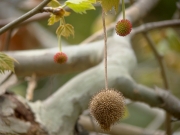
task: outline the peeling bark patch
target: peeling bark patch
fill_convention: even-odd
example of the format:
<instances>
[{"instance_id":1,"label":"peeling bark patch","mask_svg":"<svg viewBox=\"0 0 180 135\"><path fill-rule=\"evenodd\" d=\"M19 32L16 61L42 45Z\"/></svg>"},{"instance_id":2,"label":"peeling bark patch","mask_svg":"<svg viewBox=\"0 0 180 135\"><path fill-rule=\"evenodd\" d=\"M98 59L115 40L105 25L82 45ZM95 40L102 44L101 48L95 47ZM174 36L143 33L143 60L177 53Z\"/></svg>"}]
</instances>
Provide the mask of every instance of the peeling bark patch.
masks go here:
<instances>
[{"instance_id":1,"label":"peeling bark patch","mask_svg":"<svg viewBox=\"0 0 180 135\"><path fill-rule=\"evenodd\" d=\"M15 121L16 119L17 123L12 123L14 124L12 125L15 126L17 125L18 128L18 123L19 122L26 122L23 124L30 123L30 127L28 127L26 131L22 132L18 130L16 130L15 134L17 133L19 135L48 135L48 133L39 123L35 121L35 116L33 112L31 111L30 107L29 107L17 98L17 96L12 93L6 92L6 93L0 96L0 100L2 105L0 106L3 106L3 103L4 105L6 100L6 110L13 110L11 111L10 111L9 115L4 115L3 119L8 120L10 118L15 118ZM8 135L8 134L13 132L15 131L8 126L9 125L4 125L8 128L9 128L8 133L6 132L5 134ZM3 112L2 114L0 110L0 116L3 116ZM21 125L23 129L23 126L27 126L25 125ZM0 117L0 121L2 118ZM4 134L5 133L2 133L2 135ZM6 128L5 126L4 128ZM1 135L1 132L0 134Z\"/></svg>"},{"instance_id":2,"label":"peeling bark patch","mask_svg":"<svg viewBox=\"0 0 180 135\"><path fill-rule=\"evenodd\" d=\"M16 98L16 96L10 93L6 93L6 97L10 100L15 104L16 104L16 107L14 109L14 114L16 118L26 121L32 123L36 123L35 120L34 114L33 114L29 108L28 108Z\"/></svg>"}]
</instances>

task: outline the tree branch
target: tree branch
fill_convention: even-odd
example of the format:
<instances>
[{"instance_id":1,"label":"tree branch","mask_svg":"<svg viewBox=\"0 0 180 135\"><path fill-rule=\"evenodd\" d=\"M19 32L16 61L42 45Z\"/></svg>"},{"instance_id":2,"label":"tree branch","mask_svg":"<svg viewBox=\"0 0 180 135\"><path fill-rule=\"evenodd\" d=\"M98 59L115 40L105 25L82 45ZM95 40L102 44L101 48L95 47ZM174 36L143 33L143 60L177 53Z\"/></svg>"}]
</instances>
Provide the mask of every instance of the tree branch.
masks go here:
<instances>
[{"instance_id":1,"label":"tree branch","mask_svg":"<svg viewBox=\"0 0 180 135\"><path fill-rule=\"evenodd\" d=\"M126 18L130 20L132 24L133 23L134 23L141 18L145 17L154 6L155 8L156 4L160 1L158 0L149 1L147 0L139 0L136 2L126 10ZM117 17L117 21L121 19L122 19L122 14L121 14Z\"/></svg>"},{"instance_id":2,"label":"tree branch","mask_svg":"<svg viewBox=\"0 0 180 135\"><path fill-rule=\"evenodd\" d=\"M180 25L180 20L164 20L166 21L152 22L143 24L137 27L134 27L132 30L130 34L131 38L135 36L136 34L144 32L147 32L151 30L163 28L170 27L179 27ZM103 30L100 30L98 31L92 35L90 36L81 43L82 44L88 43L93 41L99 38L103 35ZM114 28L116 24L116 22L114 22L110 24L107 27L107 31L109 31L113 29L114 29Z\"/></svg>"},{"instance_id":3,"label":"tree branch","mask_svg":"<svg viewBox=\"0 0 180 135\"><path fill-rule=\"evenodd\" d=\"M33 16L30 18L29 18L23 22L19 25L18 26L26 25L26 24L37 21L41 20L46 19L50 16L49 15L48 13L44 13L40 14L37 14ZM8 19L1 19L0 22L0 27L2 27L13 21L14 20Z\"/></svg>"},{"instance_id":4,"label":"tree branch","mask_svg":"<svg viewBox=\"0 0 180 135\"><path fill-rule=\"evenodd\" d=\"M17 25L29 18L34 15L40 12L43 7L47 5L50 1L51 0L45 0L42 2L36 7L20 17L6 25L0 29L0 35L6 31L13 28Z\"/></svg>"},{"instance_id":5,"label":"tree branch","mask_svg":"<svg viewBox=\"0 0 180 135\"><path fill-rule=\"evenodd\" d=\"M134 27L131 33L131 36L135 36L133 35L143 32L147 32L151 30L163 28L170 27L179 27L180 25L180 20L164 20L166 21L152 22L144 24L141 25L135 28Z\"/></svg>"},{"instance_id":6,"label":"tree branch","mask_svg":"<svg viewBox=\"0 0 180 135\"><path fill-rule=\"evenodd\" d=\"M39 114L38 118L40 117L42 123L47 126L49 131L60 132L60 130L62 134L67 134L67 128L69 135L73 130L73 126L79 115L82 111L88 107L89 100L91 99L92 95L103 88L104 88L103 66L102 64L84 72L72 79L44 102L40 108L44 108L42 109L38 113L36 109L36 114ZM125 66L128 69L125 69L119 65L118 67L113 64L111 64L108 69L109 75L109 87L111 87L120 90L124 96L135 101L139 101L144 102L150 105L150 106L162 108L173 115L173 116L180 119L180 101L175 97L169 93L165 91L157 89L154 91L153 89L137 84L128 76L127 71L130 67L130 64ZM130 61L124 56L129 63ZM131 60L131 66L133 63ZM51 116L56 116L54 118ZM53 121L52 123L49 121Z\"/></svg>"},{"instance_id":7,"label":"tree branch","mask_svg":"<svg viewBox=\"0 0 180 135\"><path fill-rule=\"evenodd\" d=\"M21 51L5 52L5 53L14 58L19 62L19 64L15 63L15 69L16 75L21 76L29 76L33 74L34 73L38 76L45 76L55 74L63 74L73 72L77 72L82 71L96 65L102 61L103 55L103 43L102 45L100 44L104 42L102 41L98 41L100 42L91 43L87 46L74 46L64 47L63 50L67 55L68 57L68 61L67 63L62 65L54 63L53 57L54 55L58 50L58 48L45 49L37 50L25 51Z\"/></svg>"},{"instance_id":8,"label":"tree branch","mask_svg":"<svg viewBox=\"0 0 180 135\"><path fill-rule=\"evenodd\" d=\"M138 0L138 2L134 3L133 6L132 6L127 9L126 10L126 18L127 18L133 23L135 23L139 18L143 18L159 1L159 0L150 1L146 0ZM103 30L99 30L99 31L95 33L86 39L80 44L82 44L94 41L94 40L99 38L99 37L103 35ZM114 29L115 26L118 20L122 19L122 14L121 14L117 17L116 22L114 22L107 26L107 31ZM166 26L168 26L172 24L169 22L165 22L164 25L166 24ZM132 31L129 36L131 36L135 34L135 33L137 33ZM143 28L137 28L141 30L145 27L142 26ZM175 22L177 23L178 26L179 24L179 22ZM116 32L113 33L116 35ZM137 31L138 33L138 30L136 30ZM153 26L155 26L154 24Z\"/></svg>"},{"instance_id":9,"label":"tree branch","mask_svg":"<svg viewBox=\"0 0 180 135\"><path fill-rule=\"evenodd\" d=\"M94 123L96 123L96 125L95 125L97 130L99 131L97 132L104 133L115 135L144 135L142 134L147 135L164 135L166 134L162 131L149 131L149 130L147 131L142 128L131 125L126 124L122 123L114 125L110 131L104 131L100 128L94 120ZM89 118L86 116L80 116L79 123L85 127L85 129L87 129L89 131L94 131L93 126L91 123L90 118Z\"/></svg>"}]
</instances>

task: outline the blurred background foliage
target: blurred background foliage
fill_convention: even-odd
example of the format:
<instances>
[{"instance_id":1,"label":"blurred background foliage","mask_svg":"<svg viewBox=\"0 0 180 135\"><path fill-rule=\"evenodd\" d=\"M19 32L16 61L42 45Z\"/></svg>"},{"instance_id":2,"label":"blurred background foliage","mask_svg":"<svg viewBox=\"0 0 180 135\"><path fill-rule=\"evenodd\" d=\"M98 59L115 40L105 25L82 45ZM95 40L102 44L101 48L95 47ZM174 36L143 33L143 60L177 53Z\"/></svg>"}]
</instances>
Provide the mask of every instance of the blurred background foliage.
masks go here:
<instances>
[{"instance_id":1,"label":"blurred background foliage","mask_svg":"<svg viewBox=\"0 0 180 135\"><path fill-rule=\"evenodd\" d=\"M166 64L167 73L171 91L176 96L180 99L180 28L173 29L175 28L167 27L169 28L157 29L149 32L153 40L156 44L156 47L161 54L164 55L164 59ZM161 78L159 66L146 40L142 34L138 34L133 37L132 42L132 46L135 52L137 58L138 64L132 75L135 80L139 83L153 88L156 86L163 87L162 78ZM71 37L67 39L64 39L65 43L71 45L78 44L97 31L102 28L101 23L101 8L97 6L96 10L92 10L83 15L72 12L71 11L71 15L65 18L67 23L69 23L73 25L75 29L75 38ZM38 100L42 100L46 98L50 95L65 83L78 73L71 73L73 74L58 75L54 75L46 77L40 77L37 79L38 83L34 94L34 101ZM179 19L179 11L176 5L177 0L161 0L157 6L142 20L144 23L148 22L152 22L164 20ZM155 117L148 111L144 110L132 104L128 105L128 117L123 120L123 122L142 127L144 127ZM7 2L19 12L24 12L37 5L41 0L3 0L0 2ZM25 96L27 86L27 82L25 78L20 78L18 84L8 89L14 92L23 96ZM20 50L40 48L40 47L28 45L31 47L20 47L27 43L28 39L24 42L20 41L26 36L23 34L19 34L20 37L14 37L16 40L13 41L16 47L9 49L12 50ZM41 26L48 31L52 35L56 38L55 32L58 25L48 26L47 23L47 19L36 22ZM106 21L108 25L115 20L116 15L112 11L107 16ZM34 45L34 44L38 44L37 39L32 38L32 35L28 35L32 39L30 43ZM140 24L138 21L133 27L139 26ZM1 37L0 41L2 47L2 42L5 39ZM26 26L21 29L27 30ZM128 7L131 4L127 4ZM18 46L20 42L21 46ZM57 46L53 44L52 46Z\"/></svg>"}]
</instances>

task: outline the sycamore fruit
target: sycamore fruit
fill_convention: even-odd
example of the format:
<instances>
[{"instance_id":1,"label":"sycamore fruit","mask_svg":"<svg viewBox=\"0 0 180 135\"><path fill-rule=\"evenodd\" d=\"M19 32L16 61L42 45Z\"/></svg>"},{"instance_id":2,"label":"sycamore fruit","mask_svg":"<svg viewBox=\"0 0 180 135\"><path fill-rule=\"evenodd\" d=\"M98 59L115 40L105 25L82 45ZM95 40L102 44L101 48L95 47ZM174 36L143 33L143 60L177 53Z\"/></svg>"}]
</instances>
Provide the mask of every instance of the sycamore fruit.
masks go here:
<instances>
[{"instance_id":1,"label":"sycamore fruit","mask_svg":"<svg viewBox=\"0 0 180 135\"><path fill-rule=\"evenodd\" d=\"M132 27L132 25L130 21L126 19L121 19L123 20L118 21L116 25L116 29L115 27L116 33L120 36L124 36L128 35L131 31Z\"/></svg>"},{"instance_id":2,"label":"sycamore fruit","mask_svg":"<svg viewBox=\"0 0 180 135\"><path fill-rule=\"evenodd\" d=\"M108 131L110 130L110 126L117 122L124 116L125 108L124 98L122 94L119 92L112 89L107 89L109 90L103 90L98 93L94 96L90 102L89 107L91 115L95 118L98 123L103 130Z\"/></svg>"},{"instance_id":3,"label":"sycamore fruit","mask_svg":"<svg viewBox=\"0 0 180 135\"><path fill-rule=\"evenodd\" d=\"M62 52L59 52L55 54L54 57L54 62L56 63L63 64L67 62L67 55L66 54Z\"/></svg>"}]
</instances>

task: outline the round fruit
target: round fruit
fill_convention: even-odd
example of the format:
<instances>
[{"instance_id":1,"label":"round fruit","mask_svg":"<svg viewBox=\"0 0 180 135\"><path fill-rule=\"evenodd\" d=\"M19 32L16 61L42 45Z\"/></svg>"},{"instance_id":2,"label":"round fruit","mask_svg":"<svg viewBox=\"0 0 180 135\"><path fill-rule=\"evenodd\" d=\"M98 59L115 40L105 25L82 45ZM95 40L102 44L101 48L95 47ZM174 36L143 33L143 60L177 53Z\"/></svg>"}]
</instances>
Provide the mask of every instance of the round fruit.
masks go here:
<instances>
[{"instance_id":1,"label":"round fruit","mask_svg":"<svg viewBox=\"0 0 180 135\"><path fill-rule=\"evenodd\" d=\"M112 89L108 89L110 90L103 90L96 94L92 99L89 106L91 114L96 120L99 124L101 128L108 131L109 129L110 131L110 126L116 122L121 118L124 116L125 106L124 99L123 95L119 92Z\"/></svg>"},{"instance_id":2,"label":"round fruit","mask_svg":"<svg viewBox=\"0 0 180 135\"><path fill-rule=\"evenodd\" d=\"M66 54L62 52L59 52L55 54L54 57L54 62L61 64L68 62L67 61L67 55Z\"/></svg>"},{"instance_id":3,"label":"round fruit","mask_svg":"<svg viewBox=\"0 0 180 135\"><path fill-rule=\"evenodd\" d=\"M125 19L118 21L116 25L116 29L115 29L117 34L120 36L124 36L128 35L131 31L132 27L132 25L130 21L126 19Z\"/></svg>"}]
</instances>

